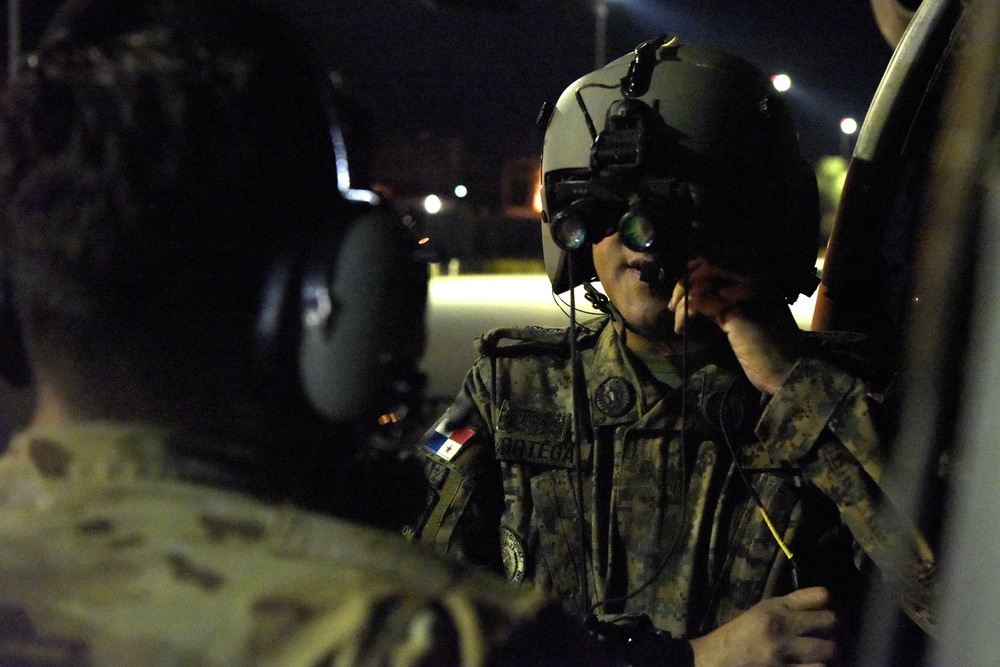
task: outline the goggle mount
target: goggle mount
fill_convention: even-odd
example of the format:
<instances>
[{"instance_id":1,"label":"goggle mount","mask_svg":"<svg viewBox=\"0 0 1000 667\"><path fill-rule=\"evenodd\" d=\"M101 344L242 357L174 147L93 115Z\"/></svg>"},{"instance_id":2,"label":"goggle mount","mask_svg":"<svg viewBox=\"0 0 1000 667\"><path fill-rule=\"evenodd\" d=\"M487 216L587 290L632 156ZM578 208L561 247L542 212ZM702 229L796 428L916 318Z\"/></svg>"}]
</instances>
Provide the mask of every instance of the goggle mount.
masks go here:
<instances>
[{"instance_id":1,"label":"goggle mount","mask_svg":"<svg viewBox=\"0 0 1000 667\"><path fill-rule=\"evenodd\" d=\"M669 273L682 275L691 231L697 228L705 193L692 172L694 157L674 139L657 111L643 101L627 98L615 102L609 107L605 128L592 143L589 169L565 170L558 174L550 174L550 182L546 184L548 198L559 212L549 221L552 238L562 250L575 251L617 232L625 246L635 251L656 254Z\"/></svg>"}]
</instances>

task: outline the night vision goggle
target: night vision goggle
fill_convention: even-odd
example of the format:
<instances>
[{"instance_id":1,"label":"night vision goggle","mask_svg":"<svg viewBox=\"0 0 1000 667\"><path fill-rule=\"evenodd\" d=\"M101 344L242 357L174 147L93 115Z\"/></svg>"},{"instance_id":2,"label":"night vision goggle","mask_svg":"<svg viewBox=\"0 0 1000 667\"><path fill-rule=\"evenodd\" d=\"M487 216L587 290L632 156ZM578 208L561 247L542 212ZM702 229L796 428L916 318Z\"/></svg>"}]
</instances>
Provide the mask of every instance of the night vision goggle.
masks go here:
<instances>
[{"instance_id":1,"label":"night vision goggle","mask_svg":"<svg viewBox=\"0 0 1000 667\"><path fill-rule=\"evenodd\" d=\"M594 137L590 157L590 169L565 170L547 175L546 194L551 210L558 211L549 221L551 235L557 246L566 251L577 250L617 232L626 247L639 252L659 253L676 246L685 247L689 238L689 232L698 225L706 199L706 192L693 172L697 159L673 137L657 110L640 100L627 98L613 102L608 111L605 129ZM581 105L588 119L585 105Z\"/></svg>"},{"instance_id":2,"label":"night vision goggle","mask_svg":"<svg viewBox=\"0 0 1000 667\"><path fill-rule=\"evenodd\" d=\"M697 184L678 179L643 180L623 188L599 179L572 179L550 184L552 201L566 201L571 202L550 220L550 229L553 240L562 250L573 251L618 232L625 246L637 252L657 253L673 245L686 245L690 231L698 227L699 205L704 193Z\"/></svg>"}]
</instances>

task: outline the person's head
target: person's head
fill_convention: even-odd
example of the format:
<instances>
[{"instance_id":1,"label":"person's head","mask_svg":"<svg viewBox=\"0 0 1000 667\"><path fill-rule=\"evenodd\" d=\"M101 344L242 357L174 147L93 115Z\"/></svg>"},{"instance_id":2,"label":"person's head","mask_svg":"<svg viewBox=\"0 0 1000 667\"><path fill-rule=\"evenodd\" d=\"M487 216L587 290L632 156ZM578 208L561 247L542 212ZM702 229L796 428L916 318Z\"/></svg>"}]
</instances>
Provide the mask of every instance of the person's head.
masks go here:
<instances>
[{"instance_id":1,"label":"person's head","mask_svg":"<svg viewBox=\"0 0 1000 667\"><path fill-rule=\"evenodd\" d=\"M91 0L66 5L12 84L5 105L0 181L3 209L2 246L33 372L41 385L52 388L76 418L153 419L190 427L254 431L263 413L293 423L344 423L375 416L391 366L412 366L422 348L425 277L412 263L400 220L373 205L348 201L349 184L334 94L318 62L277 15L240 0Z\"/></svg>"},{"instance_id":2,"label":"person's head","mask_svg":"<svg viewBox=\"0 0 1000 667\"><path fill-rule=\"evenodd\" d=\"M816 177L801 155L791 116L768 77L748 63L732 55L689 45L671 35L644 43L631 53L576 81L564 91L548 120L542 157L543 243L547 268L555 293L599 277L610 299L625 315L673 322L665 307L675 282L683 276L687 261L700 256L725 268L771 277L788 300L814 289L819 223Z\"/></svg>"}]
</instances>

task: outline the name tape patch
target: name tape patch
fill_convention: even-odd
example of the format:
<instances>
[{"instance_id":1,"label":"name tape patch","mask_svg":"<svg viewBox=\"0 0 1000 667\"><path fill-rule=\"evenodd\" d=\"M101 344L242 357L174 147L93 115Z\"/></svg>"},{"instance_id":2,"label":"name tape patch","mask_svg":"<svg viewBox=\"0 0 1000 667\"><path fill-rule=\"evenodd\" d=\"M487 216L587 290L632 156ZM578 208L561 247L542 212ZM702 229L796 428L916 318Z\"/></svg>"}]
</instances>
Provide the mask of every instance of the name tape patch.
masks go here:
<instances>
[{"instance_id":1,"label":"name tape patch","mask_svg":"<svg viewBox=\"0 0 1000 667\"><path fill-rule=\"evenodd\" d=\"M560 441L554 441L521 437L516 434L512 435L502 434L496 444L496 452L497 458L503 460L518 461L560 467L574 467L576 463L576 449L571 443Z\"/></svg>"}]
</instances>

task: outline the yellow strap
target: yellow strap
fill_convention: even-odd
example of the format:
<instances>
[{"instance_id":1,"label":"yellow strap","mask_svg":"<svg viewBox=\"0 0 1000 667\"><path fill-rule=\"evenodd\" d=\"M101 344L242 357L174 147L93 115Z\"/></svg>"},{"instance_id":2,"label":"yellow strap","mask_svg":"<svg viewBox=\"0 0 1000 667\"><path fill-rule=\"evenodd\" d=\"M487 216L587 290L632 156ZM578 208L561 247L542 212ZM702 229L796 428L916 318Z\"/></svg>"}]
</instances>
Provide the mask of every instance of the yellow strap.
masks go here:
<instances>
[{"instance_id":1,"label":"yellow strap","mask_svg":"<svg viewBox=\"0 0 1000 667\"><path fill-rule=\"evenodd\" d=\"M762 506L757 506L763 518L773 537L782 551L789 560L792 560L793 554L781 538L766 511Z\"/></svg>"}]
</instances>

